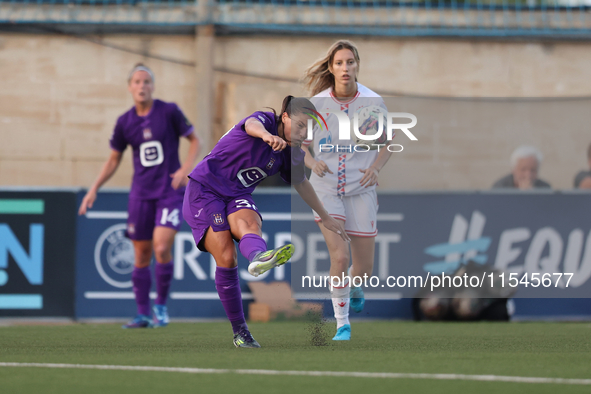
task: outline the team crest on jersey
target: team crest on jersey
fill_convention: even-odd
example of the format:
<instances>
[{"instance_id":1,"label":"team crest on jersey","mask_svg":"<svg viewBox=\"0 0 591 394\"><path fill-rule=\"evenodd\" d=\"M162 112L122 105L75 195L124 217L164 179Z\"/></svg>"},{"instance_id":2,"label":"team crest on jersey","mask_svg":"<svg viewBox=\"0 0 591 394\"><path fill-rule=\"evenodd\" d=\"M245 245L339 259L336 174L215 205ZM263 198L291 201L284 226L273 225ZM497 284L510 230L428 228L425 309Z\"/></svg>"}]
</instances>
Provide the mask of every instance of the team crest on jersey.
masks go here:
<instances>
[{"instance_id":1,"label":"team crest on jersey","mask_svg":"<svg viewBox=\"0 0 591 394\"><path fill-rule=\"evenodd\" d=\"M150 128L146 128L144 129L143 130L143 138L147 140L152 138L152 133Z\"/></svg>"},{"instance_id":2,"label":"team crest on jersey","mask_svg":"<svg viewBox=\"0 0 591 394\"><path fill-rule=\"evenodd\" d=\"M217 213L215 214L213 214L214 224L219 225L220 225L224 224L224 220L221 214Z\"/></svg>"},{"instance_id":3,"label":"team crest on jersey","mask_svg":"<svg viewBox=\"0 0 591 394\"><path fill-rule=\"evenodd\" d=\"M271 169L273 166L275 162L275 158L271 158L269 162L266 166L267 169Z\"/></svg>"}]
</instances>

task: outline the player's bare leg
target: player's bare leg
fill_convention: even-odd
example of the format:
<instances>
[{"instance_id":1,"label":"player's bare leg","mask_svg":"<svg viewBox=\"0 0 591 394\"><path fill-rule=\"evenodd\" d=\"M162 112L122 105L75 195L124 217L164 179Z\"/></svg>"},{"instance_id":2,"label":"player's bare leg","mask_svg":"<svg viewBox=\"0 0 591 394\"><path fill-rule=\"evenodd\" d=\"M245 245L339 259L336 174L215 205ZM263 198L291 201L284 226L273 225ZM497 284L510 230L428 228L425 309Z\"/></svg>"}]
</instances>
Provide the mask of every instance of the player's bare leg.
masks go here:
<instances>
[{"instance_id":1,"label":"player's bare leg","mask_svg":"<svg viewBox=\"0 0 591 394\"><path fill-rule=\"evenodd\" d=\"M212 254L217 264L215 278L216 289L225 310L226 314L232 325L234 335L233 342L236 347L245 347L256 348L260 346L250 333L245 320L242 304L242 300L238 273L236 248L230 231L222 231L216 232L210 227L207 231L204 242L204 248Z\"/></svg>"},{"instance_id":2,"label":"player's bare leg","mask_svg":"<svg viewBox=\"0 0 591 394\"><path fill-rule=\"evenodd\" d=\"M362 277L365 275L370 276L373 271L375 251L375 237L365 237L351 236L351 248L352 262L351 275L352 277L357 276Z\"/></svg>"},{"instance_id":3,"label":"player's bare leg","mask_svg":"<svg viewBox=\"0 0 591 394\"><path fill-rule=\"evenodd\" d=\"M358 276L363 278L366 275L370 277L373 271L375 248L375 237L361 237L351 236L352 268L350 272L352 278ZM365 303L363 291L361 286L356 286L353 284L351 291L351 308L358 313L362 311Z\"/></svg>"},{"instance_id":4,"label":"player's bare leg","mask_svg":"<svg viewBox=\"0 0 591 394\"><path fill-rule=\"evenodd\" d=\"M319 226L322 232L328 248L331 263L330 272L331 277L335 277L342 278L347 275L350 259L349 244L343 240L340 236L327 229L319 222ZM337 321L337 333L332 340L349 340L351 336L351 329L349 319L350 285L348 281L341 283L341 286L331 287L331 295L334 312L335 317ZM344 221L340 220L344 224Z\"/></svg>"},{"instance_id":5,"label":"player's bare leg","mask_svg":"<svg viewBox=\"0 0 591 394\"><path fill-rule=\"evenodd\" d=\"M152 253L152 240L133 240L132 243L133 243L135 258L134 262L134 266L138 268L142 268L149 267L151 261Z\"/></svg>"},{"instance_id":6,"label":"player's bare leg","mask_svg":"<svg viewBox=\"0 0 591 394\"><path fill-rule=\"evenodd\" d=\"M156 262L155 271L157 296L153 310L154 314L155 326L160 327L166 326L169 322L169 318L166 305L172 279L174 268L171 251L173 246L176 230L170 227L158 226L154 228L153 237L153 246Z\"/></svg>"},{"instance_id":7,"label":"player's bare leg","mask_svg":"<svg viewBox=\"0 0 591 394\"><path fill-rule=\"evenodd\" d=\"M151 287L151 280L150 263L152 255L152 240L132 240L133 244L135 256L134 270L132 274L132 280L138 315L130 322L123 326L123 328L149 328L153 327L152 319L150 319L150 305L149 294Z\"/></svg>"}]
</instances>

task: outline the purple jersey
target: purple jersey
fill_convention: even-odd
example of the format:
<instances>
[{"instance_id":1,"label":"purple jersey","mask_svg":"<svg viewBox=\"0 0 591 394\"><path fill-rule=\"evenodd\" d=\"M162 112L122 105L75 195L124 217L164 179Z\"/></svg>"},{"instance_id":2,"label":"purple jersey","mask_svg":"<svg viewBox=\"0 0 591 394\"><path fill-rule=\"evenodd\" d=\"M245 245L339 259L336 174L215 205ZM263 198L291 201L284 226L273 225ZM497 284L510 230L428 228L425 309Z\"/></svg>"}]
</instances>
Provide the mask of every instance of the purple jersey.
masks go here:
<instances>
[{"instance_id":1,"label":"purple jersey","mask_svg":"<svg viewBox=\"0 0 591 394\"><path fill-rule=\"evenodd\" d=\"M304 163L304 152L299 148L293 148L287 147L281 151L276 152L266 143L262 139L253 137L247 134L245 130L246 119L254 118L261 122L267 131L273 135L278 135L278 126L273 112L263 112L259 111L243 119L221 138L213 149L196 167L189 176L222 196L234 196L252 193L259 182L265 178L279 172L283 180L290 184L299 184L305 180Z\"/></svg>"},{"instance_id":2,"label":"purple jersey","mask_svg":"<svg viewBox=\"0 0 591 394\"><path fill-rule=\"evenodd\" d=\"M152 108L148 115L141 117L137 115L135 106L118 118L110 143L111 148L122 153L126 149L127 145L131 145L133 150L134 174L130 194L130 198L140 199L144 200L161 198L175 192L171 185L172 180L170 176L180 168L179 153L179 138L190 134L193 128L176 104L154 100Z\"/></svg>"}]
</instances>

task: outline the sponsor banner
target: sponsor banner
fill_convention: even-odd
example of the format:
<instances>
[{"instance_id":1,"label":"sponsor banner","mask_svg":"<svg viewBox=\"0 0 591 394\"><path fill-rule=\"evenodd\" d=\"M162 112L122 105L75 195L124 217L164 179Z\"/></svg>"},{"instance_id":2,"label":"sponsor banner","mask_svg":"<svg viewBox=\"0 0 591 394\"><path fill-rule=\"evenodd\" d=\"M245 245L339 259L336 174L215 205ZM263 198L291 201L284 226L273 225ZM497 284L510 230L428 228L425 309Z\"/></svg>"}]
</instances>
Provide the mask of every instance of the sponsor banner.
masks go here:
<instances>
[{"instance_id":1,"label":"sponsor banner","mask_svg":"<svg viewBox=\"0 0 591 394\"><path fill-rule=\"evenodd\" d=\"M78 217L76 293L76 318L127 317L135 316L136 312L131 280L134 262L133 244L125 237L128 194L119 192L105 192L100 194L92 209L83 217ZM196 246L189 226L183 221L181 230L177 233L173 248L174 275L168 304L170 316L177 318L223 318L225 314L215 288L215 263L210 254L199 251ZM263 217L263 236L266 240L269 248L275 248L289 242L291 238L290 229L290 194L273 192L272 194L262 192L254 194L254 200ZM241 287L245 304L252 299L247 283L249 281L290 281L289 265L272 270L256 278L247 273L248 261L238 253L239 272L241 280ZM155 279L153 278L152 299L155 299ZM80 202L84 194L79 192L78 201ZM157 263L153 260L151 268Z\"/></svg>"},{"instance_id":2,"label":"sponsor banner","mask_svg":"<svg viewBox=\"0 0 591 394\"><path fill-rule=\"evenodd\" d=\"M536 267L563 273L566 267L576 267L577 275L576 297L586 297L589 281L584 276L591 264L591 248L587 247L591 220L585 208L591 196L582 194L434 193L402 193L398 194L379 194L378 235L376 239L374 275L382 279L391 276L419 276L423 278L441 272L451 272L469 258L483 264L513 272L531 272ZM131 284L133 253L131 243L124 235L127 212L127 193L107 193L102 193L86 217L78 217L76 293L76 318L131 317L136 313ZM246 283L256 280L272 281L279 280L291 281L298 299L323 298L327 317L333 313L326 288L319 289L297 288L303 276L325 275L329 269L328 250L310 211L297 196L274 191L270 193L255 193L254 200L264 217L263 230L270 249L291 241L297 247L292 263L256 278L247 274L247 261L239 254L241 285L246 306L253 299ZM184 221L173 247L174 271L169 308L172 318L224 318L225 314L216 292L214 282L215 264L209 254L200 252L195 245L189 228ZM410 301L402 298L414 296L419 289L408 286L404 288L371 288L366 291L367 297L376 301L367 302L362 317L383 318L411 318ZM516 299L516 317L531 318L588 317L589 300ZM562 286L540 295L531 295L521 283L515 297L571 297ZM580 253L577 267L572 256Z\"/></svg>"},{"instance_id":3,"label":"sponsor banner","mask_svg":"<svg viewBox=\"0 0 591 394\"><path fill-rule=\"evenodd\" d=\"M469 261L482 267L483 275L461 283L468 289L487 287L503 290L519 298L587 298L591 296L591 212L588 208L591 201L591 194L581 193L408 193L380 195L373 279L364 292L368 298L395 299L415 296L422 287L436 288L442 275L449 276ZM292 289L297 297L325 297L327 287L320 283L320 279L329 275L328 253L322 235L315 224L309 221L292 221L293 242L306 250L304 264L294 264L292 271ZM293 212L309 212L304 203L298 198L292 198ZM455 281L452 286L460 285L460 281Z\"/></svg>"},{"instance_id":4,"label":"sponsor banner","mask_svg":"<svg viewBox=\"0 0 591 394\"><path fill-rule=\"evenodd\" d=\"M0 317L74 317L75 225L76 195L72 192L18 192L0 191Z\"/></svg>"}]
</instances>

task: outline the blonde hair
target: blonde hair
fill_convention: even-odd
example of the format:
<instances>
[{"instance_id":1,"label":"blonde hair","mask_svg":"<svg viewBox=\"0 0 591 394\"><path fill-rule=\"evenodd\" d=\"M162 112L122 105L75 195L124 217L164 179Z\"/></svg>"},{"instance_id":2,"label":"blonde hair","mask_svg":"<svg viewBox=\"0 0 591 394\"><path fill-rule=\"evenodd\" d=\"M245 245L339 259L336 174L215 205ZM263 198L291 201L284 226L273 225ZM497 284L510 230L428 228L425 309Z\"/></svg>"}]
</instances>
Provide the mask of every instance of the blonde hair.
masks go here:
<instances>
[{"instance_id":1,"label":"blonde hair","mask_svg":"<svg viewBox=\"0 0 591 394\"><path fill-rule=\"evenodd\" d=\"M155 81L154 75L151 69L150 69L142 63L137 63L134 67L129 74L128 79L128 83L132 81L131 80L135 72L139 71L143 71L147 72L150 76L153 84Z\"/></svg>"},{"instance_id":2,"label":"blonde hair","mask_svg":"<svg viewBox=\"0 0 591 394\"><path fill-rule=\"evenodd\" d=\"M360 64L360 60L357 48L351 41L345 40L339 40L332 45L328 50L326 55L307 68L304 74L303 81L306 89L311 92L312 97L317 94L330 87L334 88L335 83L334 76L330 71L330 68L334 59L335 53L342 49L349 49L353 54L358 65ZM357 75L355 79L357 82Z\"/></svg>"}]
</instances>

